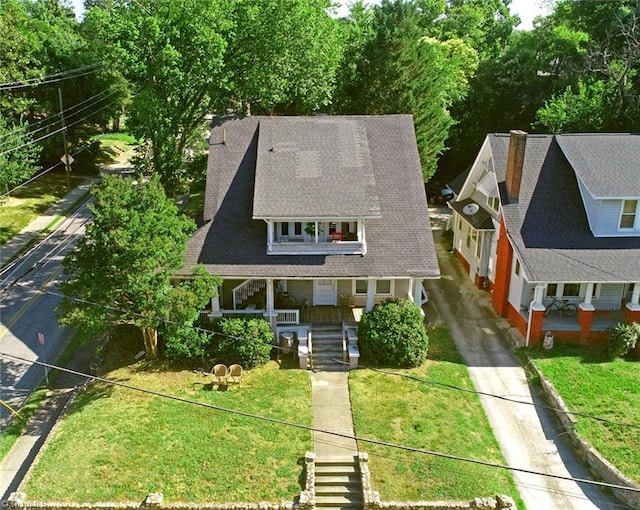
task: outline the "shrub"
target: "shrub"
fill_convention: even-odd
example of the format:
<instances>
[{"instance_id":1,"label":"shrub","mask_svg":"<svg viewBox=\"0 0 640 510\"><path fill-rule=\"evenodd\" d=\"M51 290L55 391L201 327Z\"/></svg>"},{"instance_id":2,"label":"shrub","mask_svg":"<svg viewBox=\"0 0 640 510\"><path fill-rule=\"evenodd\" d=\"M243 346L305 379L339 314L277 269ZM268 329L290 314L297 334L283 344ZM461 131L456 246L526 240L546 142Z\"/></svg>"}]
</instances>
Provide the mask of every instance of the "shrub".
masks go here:
<instances>
[{"instance_id":1,"label":"shrub","mask_svg":"<svg viewBox=\"0 0 640 510\"><path fill-rule=\"evenodd\" d=\"M192 326L187 325L185 326L173 326L167 329L165 333L165 348L164 352L166 357L174 360L183 359L199 359L204 357L211 340L210 336L205 332L196 329Z\"/></svg>"},{"instance_id":2,"label":"shrub","mask_svg":"<svg viewBox=\"0 0 640 510\"><path fill-rule=\"evenodd\" d=\"M253 318L249 319L237 318L227 318L219 321L219 326L223 335L218 336L217 353L217 358L221 361L228 364L239 363L248 369L265 363L269 360L272 347L273 333L269 323L263 319Z\"/></svg>"},{"instance_id":3,"label":"shrub","mask_svg":"<svg viewBox=\"0 0 640 510\"><path fill-rule=\"evenodd\" d=\"M428 337L420 310L415 304L406 299L391 299L375 306L371 311L364 314L359 327L359 347L362 354L370 363L382 365L406 368L419 366L426 360L428 348Z\"/></svg>"},{"instance_id":4,"label":"shrub","mask_svg":"<svg viewBox=\"0 0 640 510\"><path fill-rule=\"evenodd\" d=\"M640 339L640 324L634 322L629 324L625 323L619 323L612 328L609 340L609 346L608 350L610 358L622 357L627 355L631 349L635 347Z\"/></svg>"}]
</instances>

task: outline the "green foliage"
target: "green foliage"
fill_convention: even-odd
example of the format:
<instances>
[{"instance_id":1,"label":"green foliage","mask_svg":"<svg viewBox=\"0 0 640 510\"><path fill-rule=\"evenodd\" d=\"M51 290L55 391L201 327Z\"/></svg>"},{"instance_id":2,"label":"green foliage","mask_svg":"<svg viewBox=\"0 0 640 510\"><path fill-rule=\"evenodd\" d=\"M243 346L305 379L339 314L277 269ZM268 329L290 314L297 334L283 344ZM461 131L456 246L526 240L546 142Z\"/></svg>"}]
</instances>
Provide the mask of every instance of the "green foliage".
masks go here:
<instances>
[{"instance_id":1,"label":"green foliage","mask_svg":"<svg viewBox=\"0 0 640 510\"><path fill-rule=\"evenodd\" d=\"M22 183L34 174L37 170L36 161L40 148L34 144L23 146L30 143L32 138L28 132L28 125L22 122L15 124L7 121L4 116L0 114L0 193L6 193L10 188Z\"/></svg>"},{"instance_id":2,"label":"green foliage","mask_svg":"<svg viewBox=\"0 0 640 510\"><path fill-rule=\"evenodd\" d=\"M65 298L59 308L62 323L74 326L87 335L106 330L118 324L132 324L141 328L156 329L163 321L171 321L174 315L179 323L187 323L193 316L193 311L186 308L190 305L197 306L205 292L195 285L210 286L210 282L202 279L202 274L195 273L193 282L175 287L170 282L175 271L182 268L183 256L188 236L195 228L193 222L177 212L176 206L166 196L157 178L137 183L130 179L106 176L93 190L95 199L91 207L94 219L75 250L64 259L68 280L61 285ZM188 291L195 293L190 302L181 303L179 299L188 297Z\"/></svg>"},{"instance_id":3,"label":"green foliage","mask_svg":"<svg viewBox=\"0 0 640 510\"><path fill-rule=\"evenodd\" d=\"M219 335L217 341L217 359L228 364L239 363L245 368L251 368L261 365L269 361L273 338L273 332L270 325L266 320L254 318L249 319L239 318L226 318L219 321L219 326L223 335Z\"/></svg>"},{"instance_id":4,"label":"green foliage","mask_svg":"<svg viewBox=\"0 0 640 510\"><path fill-rule=\"evenodd\" d=\"M360 351L369 363L406 368L419 366L426 360L429 340L420 310L414 303L405 299L391 299L375 306L371 311L364 314L359 327L359 343Z\"/></svg>"},{"instance_id":5,"label":"green foliage","mask_svg":"<svg viewBox=\"0 0 640 510\"><path fill-rule=\"evenodd\" d=\"M610 358L612 359L626 356L630 350L634 349L636 345L640 345L640 323L619 323L612 328L609 339L608 353Z\"/></svg>"}]
</instances>

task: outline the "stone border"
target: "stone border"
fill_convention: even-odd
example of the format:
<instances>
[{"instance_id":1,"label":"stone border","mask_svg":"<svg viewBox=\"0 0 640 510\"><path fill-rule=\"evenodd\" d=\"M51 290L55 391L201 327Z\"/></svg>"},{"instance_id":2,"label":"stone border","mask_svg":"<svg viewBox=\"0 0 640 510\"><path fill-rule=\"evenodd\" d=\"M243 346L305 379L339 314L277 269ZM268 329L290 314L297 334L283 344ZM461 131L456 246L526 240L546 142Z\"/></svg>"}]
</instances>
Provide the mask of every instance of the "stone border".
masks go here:
<instances>
[{"instance_id":1,"label":"stone border","mask_svg":"<svg viewBox=\"0 0 640 510\"><path fill-rule=\"evenodd\" d=\"M576 420L564 402L551 382L546 379L533 360L528 356L528 362L525 368L529 369L538 377L544 396L554 409L555 414L558 418L577 453L597 477L606 482L614 485L627 486L636 490L640 491L640 485L629 478L622 473L594 448L581 437L575 430ZM610 489L617 499L634 508L640 508L640 492L629 491L621 489Z\"/></svg>"}]
</instances>

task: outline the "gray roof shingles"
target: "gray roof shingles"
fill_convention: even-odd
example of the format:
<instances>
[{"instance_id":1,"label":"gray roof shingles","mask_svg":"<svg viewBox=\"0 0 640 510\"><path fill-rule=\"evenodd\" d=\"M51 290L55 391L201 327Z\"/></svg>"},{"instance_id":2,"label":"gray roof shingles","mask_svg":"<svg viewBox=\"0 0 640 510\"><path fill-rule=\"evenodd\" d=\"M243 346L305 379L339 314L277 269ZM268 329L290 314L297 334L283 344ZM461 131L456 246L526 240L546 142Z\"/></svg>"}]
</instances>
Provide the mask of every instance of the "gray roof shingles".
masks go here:
<instances>
[{"instance_id":1,"label":"gray roof shingles","mask_svg":"<svg viewBox=\"0 0 640 510\"><path fill-rule=\"evenodd\" d=\"M578 187L574 170L554 135L528 135L519 201L508 203L501 185L502 210L507 230L529 280L533 282L640 282L640 237L594 237L590 229ZM507 134L494 134L489 136L498 182L504 182L509 138ZM612 181L616 179L614 167L600 169L611 175Z\"/></svg>"},{"instance_id":2,"label":"gray roof shingles","mask_svg":"<svg viewBox=\"0 0 640 510\"><path fill-rule=\"evenodd\" d=\"M254 219L254 188L258 143L263 125L272 121L271 117L251 117L229 120L214 127L211 136L204 215L205 224L190 238L185 258L185 269L201 262L212 273L225 278L298 278L409 277L436 278L439 273L422 179L412 119L409 115L351 116L338 117L354 123L364 135L370 156L372 177L376 185L366 192L378 198L381 218L366 220L367 251L366 255L266 255L266 222ZM309 130L313 129L314 119L324 126L326 117L310 117ZM304 216L306 212L302 203L300 215Z\"/></svg>"}]
</instances>

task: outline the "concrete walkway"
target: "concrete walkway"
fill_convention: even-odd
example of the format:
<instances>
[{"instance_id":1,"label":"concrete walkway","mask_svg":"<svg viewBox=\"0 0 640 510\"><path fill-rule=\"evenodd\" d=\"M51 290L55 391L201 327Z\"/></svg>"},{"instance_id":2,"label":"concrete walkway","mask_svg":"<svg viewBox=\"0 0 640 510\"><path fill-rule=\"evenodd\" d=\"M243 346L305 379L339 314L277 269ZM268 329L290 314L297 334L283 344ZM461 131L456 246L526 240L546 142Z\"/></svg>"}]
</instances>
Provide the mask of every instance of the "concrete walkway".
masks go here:
<instances>
[{"instance_id":1,"label":"concrete walkway","mask_svg":"<svg viewBox=\"0 0 640 510\"><path fill-rule=\"evenodd\" d=\"M311 373L313 426L324 431L335 432L354 437L354 431L348 385L349 372L320 372ZM318 459L354 457L358 454L356 440L315 431L313 435L315 452Z\"/></svg>"},{"instance_id":2,"label":"concrete walkway","mask_svg":"<svg viewBox=\"0 0 640 510\"><path fill-rule=\"evenodd\" d=\"M439 281L430 281L426 284L431 300L430 306L448 326L458 349L465 360L477 391L502 396L541 406L546 405L529 385L523 368L512 352L512 346L516 333L505 319L499 318L493 311L489 293L476 288L465 273L454 254L447 252L439 240L438 230L446 223L447 213L440 210L440 214L432 215L437 251L442 277ZM556 476L591 479L589 474L561 437L562 430L549 411L540 407L504 401L491 397L481 397L481 401L508 465ZM619 508L623 507L605 495L595 486L524 473L514 472L514 477L522 498L529 510L544 509L582 510ZM434 322L439 318L427 317Z\"/></svg>"},{"instance_id":3,"label":"concrete walkway","mask_svg":"<svg viewBox=\"0 0 640 510\"><path fill-rule=\"evenodd\" d=\"M56 203L39 216L32 221L17 234L0 246L0 268L8 262L42 232L52 227L55 220L63 221L65 213L77 202L87 195L93 183L96 182L97 178L86 178L80 185L73 189Z\"/></svg>"}]
</instances>

